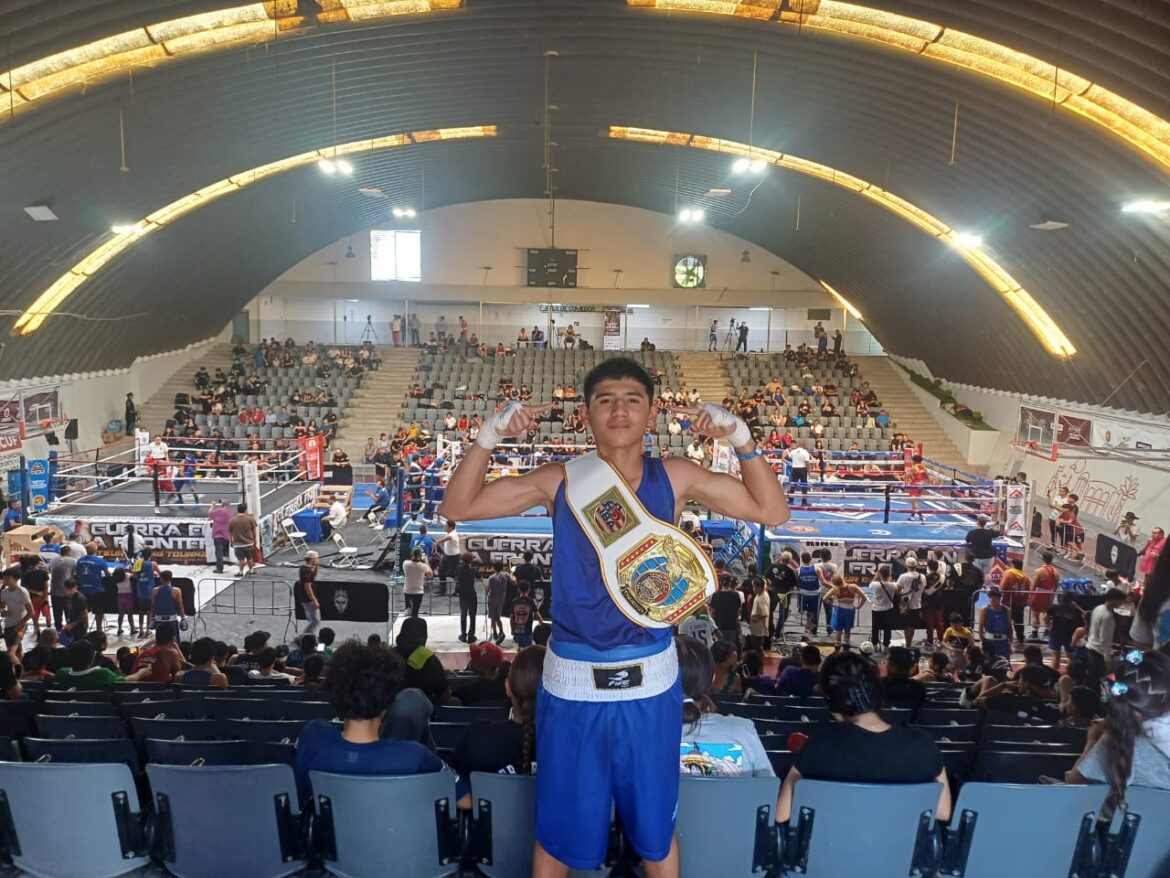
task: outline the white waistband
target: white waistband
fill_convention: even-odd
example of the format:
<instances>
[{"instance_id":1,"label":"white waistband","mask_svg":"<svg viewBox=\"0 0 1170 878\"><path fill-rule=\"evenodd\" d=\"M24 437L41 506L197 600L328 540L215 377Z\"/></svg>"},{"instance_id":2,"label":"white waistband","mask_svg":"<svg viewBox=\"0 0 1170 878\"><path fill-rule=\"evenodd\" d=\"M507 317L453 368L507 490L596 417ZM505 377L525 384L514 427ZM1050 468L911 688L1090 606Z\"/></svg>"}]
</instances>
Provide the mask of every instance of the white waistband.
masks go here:
<instances>
[{"instance_id":1,"label":"white waistband","mask_svg":"<svg viewBox=\"0 0 1170 878\"><path fill-rule=\"evenodd\" d=\"M653 655L614 662L599 663L563 658L551 650L546 653L543 672L543 684L545 691L554 696L573 701L607 702L636 700L657 696L668 690L678 678L677 652L673 645Z\"/></svg>"},{"instance_id":2,"label":"white waistband","mask_svg":"<svg viewBox=\"0 0 1170 878\"><path fill-rule=\"evenodd\" d=\"M165 622L176 621L179 617L176 615L157 615L153 617L156 622Z\"/></svg>"}]
</instances>

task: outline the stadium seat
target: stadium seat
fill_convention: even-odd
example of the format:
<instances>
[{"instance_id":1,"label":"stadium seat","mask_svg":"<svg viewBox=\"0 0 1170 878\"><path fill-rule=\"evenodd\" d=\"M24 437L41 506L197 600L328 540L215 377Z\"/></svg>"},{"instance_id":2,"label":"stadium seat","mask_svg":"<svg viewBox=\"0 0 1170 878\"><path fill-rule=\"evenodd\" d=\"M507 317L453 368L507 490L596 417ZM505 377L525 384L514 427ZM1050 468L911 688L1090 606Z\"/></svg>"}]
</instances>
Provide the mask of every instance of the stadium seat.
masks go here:
<instances>
[{"instance_id":1,"label":"stadium seat","mask_svg":"<svg viewBox=\"0 0 1170 878\"><path fill-rule=\"evenodd\" d=\"M4 763L0 765L0 796L6 805L0 811L0 837L6 838L13 863L28 875L58 878L91 878L121 875L149 864L147 842L135 782L126 764L60 764ZM61 821L46 818L45 802L69 803L68 843L64 843Z\"/></svg>"},{"instance_id":2,"label":"stadium seat","mask_svg":"<svg viewBox=\"0 0 1170 878\"><path fill-rule=\"evenodd\" d=\"M984 876L999 878L1036 878L1040 876L1086 876L1094 874L1091 851L1097 814L1105 798L1106 788L1101 785L1079 786L1028 786L971 782L961 788L948 830L943 833L944 847L939 874L953 878Z\"/></svg>"},{"instance_id":3,"label":"stadium seat","mask_svg":"<svg viewBox=\"0 0 1170 878\"><path fill-rule=\"evenodd\" d=\"M41 706L39 711L42 715L51 716L116 717L118 713L114 705L108 702L82 702L46 701Z\"/></svg>"},{"instance_id":4,"label":"stadium seat","mask_svg":"<svg viewBox=\"0 0 1170 878\"><path fill-rule=\"evenodd\" d=\"M507 720L509 713L509 708L505 706L457 706L441 705L436 710L434 717L434 722L441 723L469 723L475 721L492 721ZM458 689L453 689L453 694L458 696Z\"/></svg>"},{"instance_id":5,"label":"stadium seat","mask_svg":"<svg viewBox=\"0 0 1170 878\"><path fill-rule=\"evenodd\" d=\"M916 724L927 725L980 725L983 718L981 711L966 709L923 706L918 709L915 718Z\"/></svg>"},{"instance_id":6,"label":"stadium seat","mask_svg":"<svg viewBox=\"0 0 1170 878\"><path fill-rule=\"evenodd\" d=\"M200 878L212 875L238 875L253 878L276 878L297 872L306 866L295 779L290 765L224 766L180 766L151 764L146 767L156 809L156 851L168 870L179 878Z\"/></svg>"},{"instance_id":7,"label":"stadium seat","mask_svg":"<svg viewBox=\"0 0 1170 878\"><path fill-rule=\"evenodd\" d=\"M701 777L682 777L680 784L677 825L682 875L739 876L751 876L770 869L778 860L777 833L775 826L775 805L781 781L774 777L705 778ZM712 820L715 813L720 819Z\"/></svg>"},{"instance_id":8,"label":"stadium seat","mask_svg":"<svg viewBox=\"0 0 1170 878\"><path fill-rule=\"evenodd\" d=\"M1113 829L1107 837L1102 858L1102 875L1130 878L1162 878L1170 874L1170 833L1166 832L1165 817L1170 811L1170 791L1134 786L1126 789L1126 809L1115 816Z\"/></svg>"},{"instance_id":9,"label":"stadium seat","mask_svg":"<svg viewBox=\"0 0 1170 878\"><path fill-rule=\"evenodd\" d=\"M320 852L329 873L347 878L382 878L393 874L420 878L437 878L456 872L460 852L455 821L456 775L447 771L401 777L380 777L309 772L315 808L314 835L320 842Z\"/></svg>"},{"instance_id":10,"label":"stadium seat","mask_svg":"<svg viewBox=\"0 0 1170 878\"><path fill-rule=\"evenodd\" d=\"M443 722L430 722L429 728L436 748L447 749L454 749L458 744L469 727L467 723Z\"/></svg>"},{"instance_id":11,"label":"stadium seat","mask_svg":"<svg viewBox=\"0 0 1170 878\"><path fill-rule=\"evenodd\" d=\"M790 871L810 876L883 875L894 876L929 875L938 855L935 813L942 787L939 783L903 784L853 784L802 779L796 782L790 821L784 834L783 861ZM848 829L871 825L875 815L898 815L881 820L881 832L855 832Z\"/></svg>"},{"instance_id":12,"label":"stadium seat","mask_svg":"<svg viewBox=\"0 0 1170 878\"><path fill-rule=\"evenodd\" d=\"M1087 737L1087 730L1060 726L1020 726L988 725L983 728L983 741L988 742L1008 743L1051 742L1063 743L1079 751L1083 751Z\"/></svg>"},{"instance_id":13,"label":"stadium seat","mask_svg":"<svg viewBox=\"0 0 1170 878\"><path fill-rule=\"evenodd\" d=\"M473 808L473 824L470 836L470 855L480 872L488 878L527 878L531 877L535 834L535 777L492 773L473 773L471 777ZM569 878L600 878L607 870L582 870L572 869Z\"/></svg>"},{"instance_id":14,"label":"stadium seat","mask_svg":"<svg viewBox=\"0 0 1170 878\"><path fill-rule=\"evenodd\" d=\"M975 743L979 737L979 727L975 725L928 725L916 724L914 727L927 732L938 743Z\"/></svg>"},{"instance_id":15,"label":"stadium seat","mask_svg":"<svg viewBox=\"0 0 1170 878\"><path fill-rule=\"evenodd\" d=\"M793 761L794 755L792 751L785 749L766 750L765 751L776 777L782 782L787 775L791 767ZM764 742L766 747L768 742Z\"/></svg>"},{"instance_id":16,"label":"stadium seat","mask_svg":"<svg viewBox=\"0 0 1170 878\"><path fill-rule=\"evenodd\" d=\"M208 698L206 702L207 716L217 720L234 720L239 719L262 720L281 720L280 702L274 699L252 698Z\"/></svg>"},{"instance_id":17,"label":"stadium seat","mask_svg":"<svg viewBox=\"0 0 1170 878\"><path fill-rule=\"evenodd\" d=\"M284 743L261 743L246 741L196 741L147 739L145 742L148 762L153 764L176 765L223 765L292 764L295 758L295 745Z\"/></svg>"},{"instance_id":18,"label":"stadium seat","mask_svg":"<svg viewBox=\"0 0 1170 878\"><path fill-rule=\"evenodd\" d=\"M206 704L202 698L174 698L174 699L141 701L123 704L120 709L121 714L127 718L139 717L146 718L179 719L202 719L208 716Z\"/></svg>"},{"instance_id":19,"label":"stadium seat","mask_svg":"<svg viewBox=\"0 0 1170 878\"><path fill-rule=\"evenodd\" d=\"M179 738L188 739L211 740L224 737L224 731L215 719L160 719L140 717L132 717L130 721L135 739L140 741L151 738L165 740L173 740Z\"/></svg>"},{"instance_id":20,"label":"stadium seat","mask_svg":"<svg viewBox=\"0 0 1170 878\"><path fill-rule=\"evenodd\" d=\"M306 722L302 720L269 720L231 719L224 722L225 737L261 743L268 742L295 742Z\"/></svg>"},{"instance_id":21,"label":"stadium seat","mask_svg":"<svg viewBox=\"0 0 1170 878\"><path fill-rule=\"evenodd\" d=\"M976 757L972 771L972 780L990 783L1013 784L1037 784L1041 775L1063 779L1065 772L1071 770L1080 754L1071 752L1053 753L1043 753L1016 751L1001 751L981 749Z\"/></svg>"},{"instance_id":22,"label":"stadium seat","mask_svg":"<svg viewBox=\"0 0 1170 878\"><path fill-rule=\"evenodd\" d=\"M36 725L42 737L55 738L106 739L127 737L126 725L120 717L108 717L70 716L64 717L41 715L36 716Z\"/></svg>"},{"instance_id":23,"label":"stadium seat","mask_svg":"<svg viewBox=\"0 0 1170 878\"><path fill-rule=\"evenodd\" d=\"M128 739L93 740L79 739L51 739L27 737L21 742L26 761L33 762L104 764L120 763L128 766L134 775L142 774L137 747Z\"/></svg>"}]
</instances>

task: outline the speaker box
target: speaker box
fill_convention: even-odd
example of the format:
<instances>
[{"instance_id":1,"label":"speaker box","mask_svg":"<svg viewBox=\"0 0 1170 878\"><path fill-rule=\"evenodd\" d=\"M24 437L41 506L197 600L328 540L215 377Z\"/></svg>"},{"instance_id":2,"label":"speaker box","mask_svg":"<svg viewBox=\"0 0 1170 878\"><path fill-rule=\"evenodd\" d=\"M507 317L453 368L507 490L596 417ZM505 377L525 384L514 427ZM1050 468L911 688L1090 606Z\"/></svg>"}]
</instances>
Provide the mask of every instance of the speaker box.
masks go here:
<instances>
[{"instance_id":1,"label":"speaker box","mask_svg":"<svg viewBox=\"0 0 1170 878\"><path fill-rule=\"evenodd\" d=\"M65 429L64 436L65 440L71 440L76 441L78 438L78 419L70 419L67 424Z\"/></svg>"}]
</instances>

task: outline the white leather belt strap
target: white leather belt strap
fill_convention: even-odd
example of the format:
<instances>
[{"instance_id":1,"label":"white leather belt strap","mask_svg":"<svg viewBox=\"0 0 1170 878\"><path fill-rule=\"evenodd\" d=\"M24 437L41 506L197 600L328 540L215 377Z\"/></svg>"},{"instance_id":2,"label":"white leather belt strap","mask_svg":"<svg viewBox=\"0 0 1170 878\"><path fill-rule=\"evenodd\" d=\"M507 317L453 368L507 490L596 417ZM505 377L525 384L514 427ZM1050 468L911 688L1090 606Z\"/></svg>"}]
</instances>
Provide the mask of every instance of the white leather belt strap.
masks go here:
<instances>
[{"instance_id":1,"label":"white leather belt strap","mask_svg":"<svg viewBox=\"0 0 1170 878\"><path fill-rule=\"evenodd\" d=\"M604 584L616 606L635 624L649 628L670 627L697 611L715 589L715 571L710 560L693 538L677 527L652 515L617 471L594 451L565 463L565 501L596 552Z\"/></svg>"},{"instance_id":2,"label":"white leather belt strap","mask_svg":"<svg viewBox=\"0 0 1170 878\"><path fill-rule=\"evenodd\" d=\"M601 663L569 659L558 656L551 648L546 652L542 679L545 692L559 698L575 701L608 702L637 700L660 695L671 687L678 677L677 653L672 641L666 649L648 656Z\"/></svg>"}]
</instances>

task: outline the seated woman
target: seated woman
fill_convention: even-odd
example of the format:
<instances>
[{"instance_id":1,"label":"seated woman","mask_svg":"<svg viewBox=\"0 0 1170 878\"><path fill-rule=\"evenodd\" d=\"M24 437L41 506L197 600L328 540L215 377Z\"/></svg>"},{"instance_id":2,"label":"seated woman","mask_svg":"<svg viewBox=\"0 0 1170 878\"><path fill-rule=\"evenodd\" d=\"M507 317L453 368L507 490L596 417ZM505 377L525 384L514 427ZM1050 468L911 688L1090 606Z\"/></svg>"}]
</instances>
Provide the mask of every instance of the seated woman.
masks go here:
<instances>
[{"instance_id":1,"label":"seated woman","mask_svg":"<svg viewBox=\"0 0 1170 878\"><path fill-rule=\"evenodd\" d=\"M937 780L941 786L935 818L949 821L952 810L952 800L942 755L931 736L923 730L905 726L893 726L883 720L878 711L882 698L880 674L874 662L858 653L840 652L827 657L822 664L819 677L821 692L837 723L810 726L808 740L794 758L793 765L783 783L777 803L776 822L785 824L790 818L795 787L802 778L859 783L921 783Z\"/></svg>"},{"instance_id":2,"label":"seated woman","mask_svg":"<svg viewBox=\"0 0 1170 878\"><path fill-rule=\"evenodd\" d=\"M451 763L463 781L459 792L467 791L457 800L457 808L472 809L471 791L466 785L472 772L530 774L535 757L535 727L537 690L542 676L546 649L541 646L530 646L519 651L512 663L504 682L504 688L512 706L510 719L499 721L479 721L470 725L457 745Z\"/></svg>"},{"instance_id":3,"label":"seated woman","mask_svg":"<svg viewBox=\"0 0 1170 878\"><path fill-rule=\"evenodd\" d=\"M729 777L734 776L773 777L774 772L755 727L750 719L720 714L711 697L713 676L715 667L711 652L701 641L690 637L680 636L675 638L684 701L682 721L682 749L680 755L680 772L685 775Z\"/></svg>"},{"instance_id":4,"label":"seated woman","mask_svg":"<svg viewBox=\"0 0 1170 878\"><path fill-rule=\"evenodd\" d=\"M820 408L821 414L824 417L833 417L836 413L836 408L827 398L822 404Z\"/></svg>"},{"instance_id":5,"label":"seated woman","mask_svg":"<svg viewBox=\"0 0 1170 878\"><path fill-rule=\"evenodd\" d=\"M383 646L371 647L351 640L333 651L322 690L344 724L340 730L324 719L312 720L304 726L298 738L294 768L303 803L311 798L309 771L346 774L397 776L437 772L444 768L443 762L430 750L416 742L379 738L382 722L402 687L405 670L404 661L397 653Z\"/></svg>"},{"instance_id":6,"label":"seated woman","mask_svg":"<svg viewBox=\"0 0 1170 878\"><path fill-rule=\"evenodd\" d=\"M1127 786L1136 785L1170 790L1170 656L1161 651L1143 652L1133 650L1123 655L1106 687L1108 699L1104 721L1096 725L1090 732L1085 753L1068 775L1068 783L1106 783L1111 787L1106 806L1113 809L1124 805Z\"/></svg>"},{"instance_id":7,"label":"seated woman","mask_svg":"<svg viewBox=\"0 0 1170 878\"><path fill-rule=\"evenodd\" d=\"M503 357L507 355L507 351L503 343L499 342L495 350L495 357Z\"/></svg>"},{"instance_id":8,"label":"seated woman","mask_svg":"<svg viewBox=\"0 0 1170 878\"><path fill-rule=\"evenodd\" d=\"M721 695L742 693L740 674L738 670L740 662L738 653L735 645L728 641L722 640L712 644L711 651L714 667L712 691Z\"/></svg>"}]
</instances>

